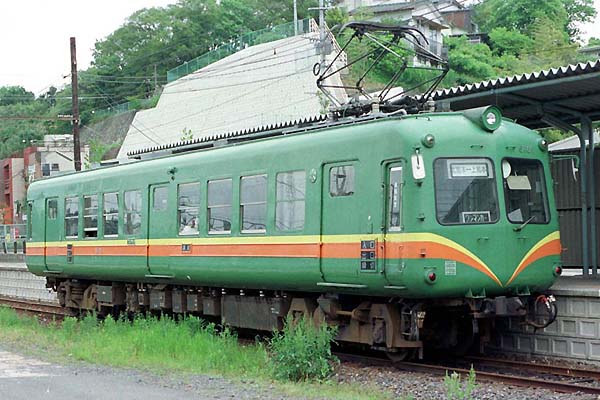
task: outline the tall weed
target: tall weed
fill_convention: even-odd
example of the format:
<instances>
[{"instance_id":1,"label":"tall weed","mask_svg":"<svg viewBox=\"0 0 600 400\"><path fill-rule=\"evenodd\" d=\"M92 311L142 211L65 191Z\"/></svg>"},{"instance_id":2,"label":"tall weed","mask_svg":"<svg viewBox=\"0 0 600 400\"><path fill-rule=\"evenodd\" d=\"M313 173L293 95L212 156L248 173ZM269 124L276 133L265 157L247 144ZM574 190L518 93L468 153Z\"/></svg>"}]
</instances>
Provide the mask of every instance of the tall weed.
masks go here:
<instances>
[{"instance_id":1,"label":"tall weed","mask_svg":"<svg viewBox=\"0 0 600 400\"><path fill-rule=\"evenodd\" d=\"M277 379L295 381L323 381L330 377L339 361L331 352L331 344L336 334L336 330L324 324L316 326L310 321L304 318L295 321L288 317L285 322L283 332L275 332L268 346L270 355L269 359L273 376Z\"/></svg>"}]
</instances>

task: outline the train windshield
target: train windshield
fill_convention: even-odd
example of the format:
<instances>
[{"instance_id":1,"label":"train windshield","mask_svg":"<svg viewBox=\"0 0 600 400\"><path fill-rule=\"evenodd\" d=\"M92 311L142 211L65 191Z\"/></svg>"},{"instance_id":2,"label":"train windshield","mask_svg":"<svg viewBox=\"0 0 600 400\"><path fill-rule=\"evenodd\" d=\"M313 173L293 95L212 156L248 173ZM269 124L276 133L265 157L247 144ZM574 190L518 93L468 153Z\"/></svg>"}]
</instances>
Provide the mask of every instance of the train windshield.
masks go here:
<instances>
[{"instance_id":1,"label":"train windshield","mask_svg":"<svg viewBox=\"0 0 600 400\"><path fill-rule=\"evenodd\" d=\"M540 224L547 223L549 220L547 197L547 193L542 165L539 160L517 159L510 158L502 160L502 167L504 182L504 188L506 200L507 216L510 222L515 223L536 223Z\"/></svg>"},{"instance_id":2,"label":"train windshield","mask_svg":"<svg viewBox=\"0 0 600 400\"><path fill-rule=\"evenodd\" d=\"M435 161L434 166L437 219L439 223L444 225L453 224L485 224L497 222L499 217L498 198L496 188L496 181L492 161L484 158L440 158Z\"/></svg>"}]
</instances>

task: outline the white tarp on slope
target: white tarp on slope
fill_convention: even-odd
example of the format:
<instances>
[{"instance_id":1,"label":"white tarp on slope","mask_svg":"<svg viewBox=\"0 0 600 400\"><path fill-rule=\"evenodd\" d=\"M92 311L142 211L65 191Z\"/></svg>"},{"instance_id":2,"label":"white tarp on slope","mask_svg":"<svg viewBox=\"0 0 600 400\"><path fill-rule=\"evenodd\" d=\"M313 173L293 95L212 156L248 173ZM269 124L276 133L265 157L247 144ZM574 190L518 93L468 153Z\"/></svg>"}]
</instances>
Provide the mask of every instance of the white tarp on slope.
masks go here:
<instances>
[{"instance_id":1,"label":"white tarp on slope","mask_svg":"<svg viewBox=\"0 0 600 400\"><path fill-rule=\"evenodd\" d=\"M312 72L314 64L319 62L319 55L316 49L318 34L312 33L255 46L248 48L168 84L165 88L155 108L138 112L131 125L117 158L122 160L127 159L127 153L135 150L204 137L212 134L230 132L318 115L324 110L323 97L316 85L316 78ZM341 84L337 77L330 84Z\"/></svg>"}]
</instances>

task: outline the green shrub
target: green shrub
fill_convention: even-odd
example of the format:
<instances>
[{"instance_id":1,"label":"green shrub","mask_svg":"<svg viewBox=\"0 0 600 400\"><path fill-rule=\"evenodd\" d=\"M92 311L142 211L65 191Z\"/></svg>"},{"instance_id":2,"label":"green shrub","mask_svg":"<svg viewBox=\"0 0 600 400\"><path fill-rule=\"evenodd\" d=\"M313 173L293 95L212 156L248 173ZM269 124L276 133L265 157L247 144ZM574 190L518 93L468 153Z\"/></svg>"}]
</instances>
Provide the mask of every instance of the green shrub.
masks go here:
<instances>
[{"instance_id":1,"label":"green shrub","mask_svg":"<svg viewBox=\"0 0 600 400\"><path fill-rule=\"evenodd\" d=\"M448 376L448 372L444 378L444 382L446 389L446 395L448 400L472 400L472 393L476 386L475 382L476 378L475 372L472 366L469 372L469 374L463 386L460 374L454 372Z\"/></svg>"},{"instance_id":2,"label":"green shrub","mask_svg":"<svg viewBox=\"0 0 600 400\"><path fill-rule=\"evenodd\" d=\"M275 379L295 381L323 381L331 375L339 361L331 352L331 344L337 331L323 324L317 327L310 321L303 318L294 321L289 317L285 323L283 332L275 332L269 344L271 370Z\"/></svg>"}]
</instances>

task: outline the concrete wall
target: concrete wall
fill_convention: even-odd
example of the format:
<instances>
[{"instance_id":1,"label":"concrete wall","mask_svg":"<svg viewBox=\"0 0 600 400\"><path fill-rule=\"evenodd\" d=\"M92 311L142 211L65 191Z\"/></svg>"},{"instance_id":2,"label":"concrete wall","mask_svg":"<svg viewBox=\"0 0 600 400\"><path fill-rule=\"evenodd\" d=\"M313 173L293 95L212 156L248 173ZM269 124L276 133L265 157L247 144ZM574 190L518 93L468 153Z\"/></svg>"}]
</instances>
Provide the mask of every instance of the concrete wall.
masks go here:
<instances>
[{"instance_id":1,"label":"concrete wall","mask_svg":"<svg viewBox=\"0 0 600 400\"><path fill-rule=\"evenodd\" d=\"M520 319L502 319L497 321L494 339L490 348L499 351L570 359L588 362L600 363L600 280L586 279L575 277L563 277L549 290L557 298L558 314L557 320L546 329L536 330L529 326L522 325Z\"/></svg>"}]
</instances>

